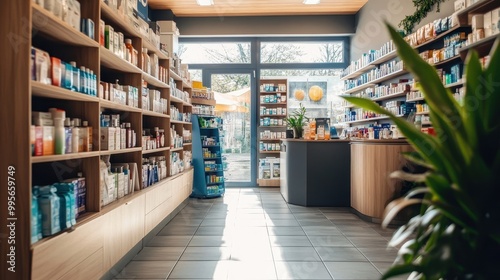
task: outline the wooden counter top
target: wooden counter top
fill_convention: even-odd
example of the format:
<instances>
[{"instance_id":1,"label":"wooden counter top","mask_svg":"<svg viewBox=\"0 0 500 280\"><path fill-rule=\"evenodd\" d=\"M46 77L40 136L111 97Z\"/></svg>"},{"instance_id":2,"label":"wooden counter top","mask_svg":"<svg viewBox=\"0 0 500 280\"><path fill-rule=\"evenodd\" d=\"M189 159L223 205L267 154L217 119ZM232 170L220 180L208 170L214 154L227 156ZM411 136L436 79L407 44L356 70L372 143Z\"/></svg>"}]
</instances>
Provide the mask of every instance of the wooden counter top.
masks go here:
<instances>
[{"instance_id":1,"label":"wooden counter top","mask_svg":"<svg viewBox=\"0 0 500 280\"><path fill-rule=\"evenodd\" d=\"M311 140L299 139L287 138L285 139L281 139L281 141L286 142L293 142L316 143L328 143L326 142L332 143L345 142L349 142L352 140L346 139L339 139L321 140Z\"/></svg>"},{"instance_id":2,"label":"wooden counter top","mask_svg":"<svg viewBox=\"0 0 500 280\"><path fill-rule=\"evenodd\" d=\"M408 139L402 138L398 139L352 139L350 140L351 144L381 144L385 145L396 144L409 144L407 140Z\"/></svg>"}]
</instances>

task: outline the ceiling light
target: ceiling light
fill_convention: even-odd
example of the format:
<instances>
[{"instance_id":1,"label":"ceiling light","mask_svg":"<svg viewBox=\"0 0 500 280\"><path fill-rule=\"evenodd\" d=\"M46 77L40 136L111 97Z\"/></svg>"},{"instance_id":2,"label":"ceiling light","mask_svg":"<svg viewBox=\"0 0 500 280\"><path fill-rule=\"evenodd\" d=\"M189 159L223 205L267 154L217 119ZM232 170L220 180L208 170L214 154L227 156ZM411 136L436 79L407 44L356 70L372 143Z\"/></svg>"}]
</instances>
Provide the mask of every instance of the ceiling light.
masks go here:
<instances>
[{"instance_id":1,"label":"ceiling light","mask_svg":"<svg viewBox=\"0 0 500 280\"><path fill-rule=\"evenodd\" d=\"M214 5L214 4L213 0L196 0L198 5L203 6L207 6Z\"/></svg>"},{"instance_id":2,"label":"ceiling light","mask_svg":"<svg viewBox=\"0 0 500 280\"><path fill-rule=\"evenodd\" d=\"M320 0L304 0L303 3L304 4L308 5L312 5L319 4L320 2Z\"/></svg>"}]
</instances>

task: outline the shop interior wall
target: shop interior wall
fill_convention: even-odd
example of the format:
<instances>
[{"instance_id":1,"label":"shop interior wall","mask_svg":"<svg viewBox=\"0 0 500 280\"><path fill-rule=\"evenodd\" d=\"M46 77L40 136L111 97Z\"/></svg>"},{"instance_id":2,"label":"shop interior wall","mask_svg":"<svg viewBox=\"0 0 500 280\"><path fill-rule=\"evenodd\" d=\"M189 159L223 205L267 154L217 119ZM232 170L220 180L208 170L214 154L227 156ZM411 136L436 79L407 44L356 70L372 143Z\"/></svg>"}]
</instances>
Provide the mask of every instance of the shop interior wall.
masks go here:
<instances>
[{"instance_id":1,"label":"shop interior wall","mask_svg":"<svg viewBox=\"0 0 500 280\"><path fill-rule=\"evenodd\" d=\"M369 49L378 49L386 42L390 40L389 36L384 24L384 19L398 29L398 25L405 16L413 14L415 10L412 0L369 0L355 16L355 34L351 40L351 60L356 60ZM436 19L451 15L454 11L454 1L450 0L440 4L440 12L437 12L436 9L428 13L427 17L418 25L416 26L415 30L421 26Z\"/></svg>"}]
</instances>

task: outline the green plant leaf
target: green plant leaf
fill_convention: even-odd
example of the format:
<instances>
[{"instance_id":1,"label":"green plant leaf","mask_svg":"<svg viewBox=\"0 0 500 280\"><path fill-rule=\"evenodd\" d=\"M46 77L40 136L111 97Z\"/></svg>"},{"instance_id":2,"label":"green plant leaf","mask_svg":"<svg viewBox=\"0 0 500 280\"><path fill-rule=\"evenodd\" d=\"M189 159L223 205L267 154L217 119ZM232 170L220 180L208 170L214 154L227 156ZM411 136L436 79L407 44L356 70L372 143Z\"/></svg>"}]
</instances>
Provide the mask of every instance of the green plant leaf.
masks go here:
<instances>
[{"instance_id":1,"label":"green plant leaf","mask_svg":"<svg viewBox=\"0 0 500 280\"><path fill-rule=\"evenodd\" d=\"M402 265L397 265L392 267L387 271L384 274L381 279L389 279L389 278L403 274L410 273L414 271L416 271L420 272L421 268L418 266L411 264L400 264Z\"/></svg>"}]
</instances>

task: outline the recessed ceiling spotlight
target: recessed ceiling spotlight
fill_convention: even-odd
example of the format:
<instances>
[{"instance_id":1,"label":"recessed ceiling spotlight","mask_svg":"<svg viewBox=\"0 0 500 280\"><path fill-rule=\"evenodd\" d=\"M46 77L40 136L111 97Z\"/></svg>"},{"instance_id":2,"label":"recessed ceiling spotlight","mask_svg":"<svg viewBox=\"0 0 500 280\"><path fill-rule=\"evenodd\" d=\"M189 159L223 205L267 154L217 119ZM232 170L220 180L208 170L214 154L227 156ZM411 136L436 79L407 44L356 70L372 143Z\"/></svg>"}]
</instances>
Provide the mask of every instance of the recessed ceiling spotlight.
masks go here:
<instances>
[{"instance_id":1,"label":"recessed ceiling spotlight","mask_svg":"<svg viewBox=\"0 0 500 280\"><path fill-rule=\"evenodd\" d=\"M304 0L303 3L304 4L308 5L312 5L319 4L320 2L320 0Z\"/></svg>"},{"instance_id":2,"label":"recessed ceiling spotlight","mask_svg":"<svg viewBox=\"0 0 500 280\"><path fill-rule=\"evenodd\" d=\"M214 5L214 4L213 0L196 0L198 5L203 6L209 6Z\"/></svg>"}]
</instances>

